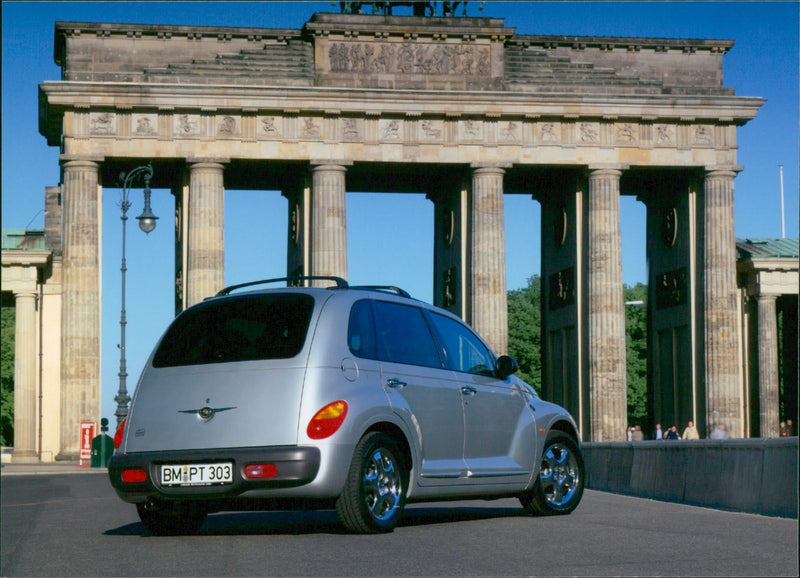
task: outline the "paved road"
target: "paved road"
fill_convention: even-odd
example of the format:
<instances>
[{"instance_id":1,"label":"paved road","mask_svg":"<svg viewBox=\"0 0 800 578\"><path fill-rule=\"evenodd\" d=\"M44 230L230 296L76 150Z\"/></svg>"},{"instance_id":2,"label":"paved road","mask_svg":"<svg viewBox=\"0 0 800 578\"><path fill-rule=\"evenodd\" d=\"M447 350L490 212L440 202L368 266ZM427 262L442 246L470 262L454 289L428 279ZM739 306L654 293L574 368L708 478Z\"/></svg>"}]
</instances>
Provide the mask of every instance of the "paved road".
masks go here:
<instances>
[{"instance_id":1,"label":"paved road","mask_svg":"<svg viewBox=\"0 0 800 578\"><path fill-rule=\"evenodd\" d=\"M333 512L284 512L226 513L211 515L199 536L151 538L139 522L134 507L117 500L103 472L96 470L81 474L8 475L8 468L2 469L1 558L0 576L290 576L531 575L663 575L798 576L798 521L713 510L588 491L579 509L569 517L533 518L525 516L515 500L455 502L410 506L399 528L389 535L354 536L341 533Z\"/></svg>"}]
</instances>

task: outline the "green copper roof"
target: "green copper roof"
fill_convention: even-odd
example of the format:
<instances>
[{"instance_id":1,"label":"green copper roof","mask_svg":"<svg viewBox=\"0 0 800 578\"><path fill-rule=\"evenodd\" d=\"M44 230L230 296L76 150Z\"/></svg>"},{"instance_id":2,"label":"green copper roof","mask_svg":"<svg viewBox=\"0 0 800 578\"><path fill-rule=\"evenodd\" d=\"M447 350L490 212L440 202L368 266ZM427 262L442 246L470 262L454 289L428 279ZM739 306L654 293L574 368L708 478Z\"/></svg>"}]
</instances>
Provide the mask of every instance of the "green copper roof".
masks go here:
<instances>
[{"instance_id":1,"label":"green copper roof","mask_svg":"<svg viewBox=\"0 0 800 578\"><path fill-rule=\"evenodd\" d=\"M43 230L6 229L2 229L2 250L30 250L45 251L47 250L45 234Z\"/></svg>"},{"instance_id":2,"label":"green copper roof","mask_svg":"<svg viewBox=\"0 0 800 578\"><path fill-rule=\"evenodd\" d=\"M736 243L738 260L752 258L798 258L799 253L798 249L800 240L797 238L737 238Z\"/></svg>"}]
</instances>

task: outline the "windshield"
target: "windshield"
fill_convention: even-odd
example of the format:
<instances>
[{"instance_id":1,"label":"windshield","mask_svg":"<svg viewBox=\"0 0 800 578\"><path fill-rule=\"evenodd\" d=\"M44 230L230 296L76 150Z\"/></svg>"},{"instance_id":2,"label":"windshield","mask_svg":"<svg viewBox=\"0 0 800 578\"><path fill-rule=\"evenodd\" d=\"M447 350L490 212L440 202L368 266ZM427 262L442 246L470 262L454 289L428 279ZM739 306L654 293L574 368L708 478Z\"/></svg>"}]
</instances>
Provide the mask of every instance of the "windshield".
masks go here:
<instances>
[{"instance_id":1,"label":"windshield","mask_svg":"<svg viewBox=\"0 0 800 578\"><path fill-rule=\"evenodd\" d=\"M311 296L304 294L272 294L268 295L245 295L213 301L195 306L177 318L168 330L155 354L153 362L154 367L168 367L269 359L291 358L299 353L304 344L314 302Z\"/></svg>"}]
</instances>

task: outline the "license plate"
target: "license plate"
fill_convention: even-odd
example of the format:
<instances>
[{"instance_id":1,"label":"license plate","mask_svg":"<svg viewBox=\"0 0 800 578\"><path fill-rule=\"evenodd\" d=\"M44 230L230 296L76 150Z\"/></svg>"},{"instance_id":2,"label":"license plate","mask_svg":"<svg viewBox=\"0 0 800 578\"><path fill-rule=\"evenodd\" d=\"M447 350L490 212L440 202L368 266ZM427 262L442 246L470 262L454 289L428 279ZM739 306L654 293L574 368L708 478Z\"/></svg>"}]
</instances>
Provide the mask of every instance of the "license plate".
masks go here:
<instances>
[{"instance_id":1,"label":"license plate","mask_svg":"<svg viewBox=\"0 0 800 578\"><path fill-rule=\"evenodd\" d=\"M207 486L233 484L233 464L229 462L223 463L181 464L167 464L161 466L161 484L165 486Z\"/></svg>"}]
</instances>

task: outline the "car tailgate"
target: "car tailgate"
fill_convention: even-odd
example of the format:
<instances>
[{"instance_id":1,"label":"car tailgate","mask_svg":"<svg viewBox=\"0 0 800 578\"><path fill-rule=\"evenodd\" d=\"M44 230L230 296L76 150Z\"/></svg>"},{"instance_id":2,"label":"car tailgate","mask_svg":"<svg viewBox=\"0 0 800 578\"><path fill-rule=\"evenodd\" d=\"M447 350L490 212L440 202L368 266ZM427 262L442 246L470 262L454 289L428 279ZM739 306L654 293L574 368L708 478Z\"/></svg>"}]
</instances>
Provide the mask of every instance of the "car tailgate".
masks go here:
<instances>
[{"instance_id":1,"label":"car tailgate","mask_svg":"<svg viewBox=\"0 0 800 578\"><path fill-rule=\"evenodd\" d=\"M305 367L292 360L270 360L187 367L147 369L133 400L126 429L124 453L138 452L243 447L293 445L297 443L298 419Z\"/></svg>"}]
</instances>

